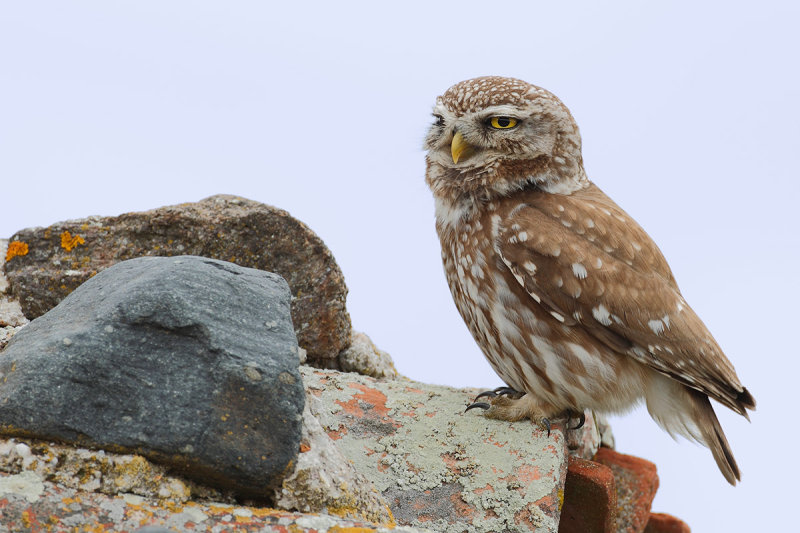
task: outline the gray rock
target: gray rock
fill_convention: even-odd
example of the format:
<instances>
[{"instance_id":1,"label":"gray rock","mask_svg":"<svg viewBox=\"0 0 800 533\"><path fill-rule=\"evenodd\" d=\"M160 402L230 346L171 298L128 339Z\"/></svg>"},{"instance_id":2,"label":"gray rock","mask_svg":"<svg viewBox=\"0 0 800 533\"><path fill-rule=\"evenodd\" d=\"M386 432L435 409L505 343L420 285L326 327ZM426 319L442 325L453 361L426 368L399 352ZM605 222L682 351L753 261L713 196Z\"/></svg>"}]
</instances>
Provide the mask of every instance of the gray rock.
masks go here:
<instances>
[{"instance_id":1,"label":"gray rock","mask_svg":"<svg viewBox=\"0 0 800 533\"><path fill-rule=\"evenodd\" d=\"M298 369L297 343L290 316L288 286L281 276L216 260L187 256L167 258L146 257L122 262L94 276L47 313L24 327L13 337L0 356L0 433L10 436L25 436L139 454L171 467L186 477L251 498L267 498L280 484L299 448L304 392Z\"/></svg>"},{"instance_id":2,"label":"gray rock","mask_svg":"<svg viewBox=\"0 0 800 533\"><path fill-rule=\"evenodd\" d=\"M216 195L197 202L168 206L144 212L129 213L114 217L93 217L56 223L48 227L23 229L12 237L7 249L8 262L3 266L8 278L10 296L28 319L33 319L48 311L83 282L115 263L143 256L166 256L193 255L228 261L247 267L278 273L288 282L292 295L292 318L299 344L307 351L309 364L325 368L336 367L338 353L349 345L351 324L345 305L347 290L342 273L331 252L312 230L283 210L244 198L227 195Z\"/></svg>"}]
</instances>

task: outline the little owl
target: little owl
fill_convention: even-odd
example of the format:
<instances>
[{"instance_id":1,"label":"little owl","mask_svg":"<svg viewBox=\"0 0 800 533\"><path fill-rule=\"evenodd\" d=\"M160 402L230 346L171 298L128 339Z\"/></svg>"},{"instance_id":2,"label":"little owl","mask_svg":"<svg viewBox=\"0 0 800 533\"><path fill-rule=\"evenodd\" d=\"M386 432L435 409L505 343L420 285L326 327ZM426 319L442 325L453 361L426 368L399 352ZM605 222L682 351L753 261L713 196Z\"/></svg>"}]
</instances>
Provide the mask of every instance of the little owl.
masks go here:
<instances>
[{"instance_id":1,"label":"little owl","mask_svg":"<svg viewBox=\"0 0 800 533\"><path fill-rule=\"evenodd\" d=\"M756 404L705 325L685 301L660 250L641 227L587 178L583 167L579 129L566 106L550 92L517 79L485 76L456 84L438 98L433 113L435 120L426 138L427 161L426 180L435 197L436 222L447 280L456 306L490 364L508 386L482 394L491 400L472 404L485 409L488 417L514 421L527 417L549 427L549 419L582 412L587 408L602 412L624 412L643 399L653 419L671 435L681 434L709 447L723 476L733 485L741 475L708 397L745 416Z\"/></svg>"}]
</instances>

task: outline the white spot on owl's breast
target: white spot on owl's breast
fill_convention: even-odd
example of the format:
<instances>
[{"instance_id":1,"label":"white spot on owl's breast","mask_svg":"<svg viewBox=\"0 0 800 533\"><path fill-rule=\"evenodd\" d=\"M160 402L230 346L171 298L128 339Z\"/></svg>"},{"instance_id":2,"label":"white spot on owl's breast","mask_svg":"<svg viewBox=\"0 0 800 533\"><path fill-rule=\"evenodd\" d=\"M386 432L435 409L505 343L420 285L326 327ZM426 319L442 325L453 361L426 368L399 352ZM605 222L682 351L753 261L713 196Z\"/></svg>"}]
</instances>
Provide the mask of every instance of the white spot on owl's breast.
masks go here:
<instances>
[{"instance_id":1,"label":"white spot on owl's breast","mask_svg":"<svg viewBox=\"0 0 800 533\"><path fill-rule=\"evenodd\" d=\"M579 263L573 263L571 265L574 276L579 279L584 279L587 277L588 273L586 268L583 264Z\"/></svg>"}]
</instances>

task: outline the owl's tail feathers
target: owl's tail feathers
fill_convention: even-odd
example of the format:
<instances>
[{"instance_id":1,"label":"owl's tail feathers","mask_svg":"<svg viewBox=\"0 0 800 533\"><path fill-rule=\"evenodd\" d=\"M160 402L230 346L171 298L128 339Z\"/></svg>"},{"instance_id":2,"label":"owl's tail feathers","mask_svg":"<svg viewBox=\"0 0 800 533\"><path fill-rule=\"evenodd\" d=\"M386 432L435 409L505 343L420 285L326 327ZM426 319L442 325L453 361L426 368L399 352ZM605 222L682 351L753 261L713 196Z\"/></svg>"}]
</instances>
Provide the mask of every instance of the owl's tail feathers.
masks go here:
<instances>
[{"instance_id":1,"label":"owl's tail feathers","mask_svg":"<svg viewBox=\"0 0 800 533\"><path fill-rule=\"evenodd\" d=\"M703 393L690 389L686 390L692 396L693 410L693 418L699 430L701 437L700 442L709 448L722 474L731 485L735 485L741 478L740 472L729 444L711 404L708 397Z\"/></svg>"},{"instance_id":2,"label":"owl's tail feathers","mask_svg":"<svg viewBox=\"0 0 800 533\"><path fill-rule=\"evenodd\" d=\"M654 370L650 375L649 384L646 393L646 402L649 413L657 423L674 437L678 434L699 442L709 448L721 472L728 482L734 485L740 478L740 472L730 447L707 395L684 385ZM754 403L752 399L743 403Z\"/></svg>"}]
</instances>

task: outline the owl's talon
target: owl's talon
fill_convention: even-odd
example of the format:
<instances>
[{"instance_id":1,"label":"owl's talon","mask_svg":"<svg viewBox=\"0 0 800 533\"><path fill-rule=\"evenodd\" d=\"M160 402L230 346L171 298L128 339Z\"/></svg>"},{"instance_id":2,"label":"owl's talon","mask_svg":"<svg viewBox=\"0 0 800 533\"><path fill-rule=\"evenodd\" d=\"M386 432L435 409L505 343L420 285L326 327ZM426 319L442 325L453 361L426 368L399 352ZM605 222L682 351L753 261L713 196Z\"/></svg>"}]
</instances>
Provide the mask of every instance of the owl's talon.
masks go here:
<instances>
[{"instance_id":1,"label":"owl's talon","mask_svg":"<svg viewBox=\"0 0 800 533\"><path fill-rule=\"evenodd\" d=\"M583 427L586 420L586 416L584 412L581 412L579 416L578 424L574 427L571 428L567 427L567 429L574 430L575 430L579 429ZM571 412L570 415L569 419L571 419Z\"/></svg>"},{"instance_id":2,"label":"owl's talon","mask_svg":"<svg viewBox=\"0 0 800 533\"><path fill-rule=\"evenodd\" d=\"M489 403L483 402L475 402L466 407L465 412L470 410L474 408L480 408L484 410L488 410L491 406Z\"/></svg>"},{"instance_id":3,"label":"owl's talon","mask_svg":"<svg viewBox=\"0 0 800 533\"><path fill-rule=\"evenodd\" d=\"M508 396L512 398L517 399L525 395L525 393L516 390L510 387L504 386L502 387L498 387L493 390L484 391L478 394L475 399L478 399L484 397L494 398L498 396Z\"/></svg>"},{"instance_id":4,"label":"owl's talon","mask_svg":"<svg viewBox=\"0 0 800 533\"><path fill-rule=\"evenodd\" d=\"M542 418L541 419L541 423L546 427L547 431L547 436L549 439L551 432L551 423L548 418L544 417Z\"/></svg>"},{"instance_id":5,"label":"owl's talon","mask_svg":"<svg viewBox=\"0 0 800 533\"><path fill-rule=\"evenodd\" d=\"M510 387L505 386L503 387L499 387L494 390L495 393L502 396L508 396L512 398L518 399L525 395L525 393L516 390Z\"/></svg>"}]
</instances>

